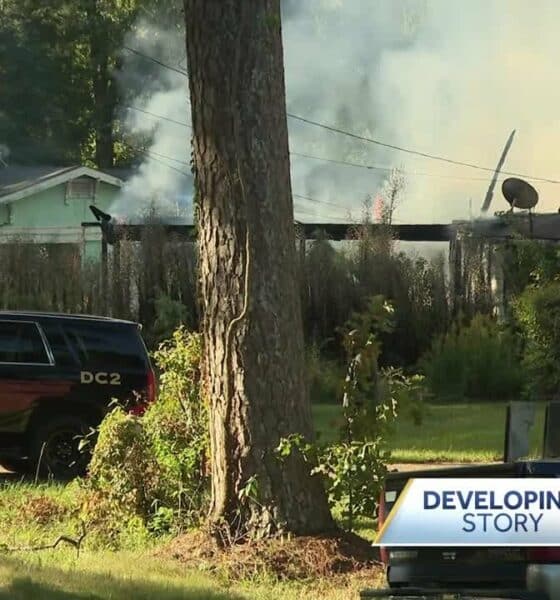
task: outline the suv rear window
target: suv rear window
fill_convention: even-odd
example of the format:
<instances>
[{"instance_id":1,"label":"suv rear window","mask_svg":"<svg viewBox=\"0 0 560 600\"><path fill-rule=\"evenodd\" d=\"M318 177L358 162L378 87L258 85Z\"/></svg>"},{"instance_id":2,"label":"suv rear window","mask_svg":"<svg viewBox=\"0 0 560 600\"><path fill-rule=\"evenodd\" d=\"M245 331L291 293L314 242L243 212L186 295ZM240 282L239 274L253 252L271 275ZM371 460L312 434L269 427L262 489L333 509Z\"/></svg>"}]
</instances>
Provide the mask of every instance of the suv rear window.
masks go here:
<instances>
[{"instance_id":1,"label":"suv rear window","mask_svg":"<svg viewBox=\"0 0 560 600\"><path fill-rule=\"evenodd\" d=\"M40 364L50 364L50 363L42 337L36 324L28 322L10 321L0 321L0 362L5 363Z\"/></svg>"},{"instance_id":2,"label":"suv rear window","mask_svg":"<svg viewBox=\"0 0 560 600\"><path fill-rule=\"evenodd\" d=\"M93 369L111 369L115 370L124 369L145 370L147 366L146 353L144 345L137 330L132 327L105 327L96 323L95 328L76 324L65 326L68 338L80 360L81 365Z\"/></svg>"}]
</instances>

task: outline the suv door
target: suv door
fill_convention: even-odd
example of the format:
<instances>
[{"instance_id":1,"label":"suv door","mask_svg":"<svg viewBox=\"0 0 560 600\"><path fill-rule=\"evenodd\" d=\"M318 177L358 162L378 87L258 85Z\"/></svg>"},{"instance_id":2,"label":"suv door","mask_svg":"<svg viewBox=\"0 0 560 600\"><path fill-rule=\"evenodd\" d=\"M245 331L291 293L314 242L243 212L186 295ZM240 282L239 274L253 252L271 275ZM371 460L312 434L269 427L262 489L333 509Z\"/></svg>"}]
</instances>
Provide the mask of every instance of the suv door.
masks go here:
<instances>
[{"instance_id":1,"label":"suv door","mask_svg":"<svg viewBox=\"0 0 560 600\"><path fill-rule=\"evenodd\" d=\"M80 394L83 399L88 399L100 406L108 408L114 399L126 406L135 404L135 395L145 393L150 367L146 350L136 325L106 323L99 323L93 327L88 323L77 323L65 325L65 331L74 352L78 358L80 366Z\"/></svg>"},{"instance_id":2,"label":"suv door","mask_svg":"<svg viewBox=\"0 0 560 600\"><path fill-rule=\"evenodd\" d=\"M67 392L67 384L57 376L52 353L40 325L32 321L0 319L0 434L11 433L23 433L27 426L33 405L44 397L60 396Z\"/></svg>"}]
</instances>

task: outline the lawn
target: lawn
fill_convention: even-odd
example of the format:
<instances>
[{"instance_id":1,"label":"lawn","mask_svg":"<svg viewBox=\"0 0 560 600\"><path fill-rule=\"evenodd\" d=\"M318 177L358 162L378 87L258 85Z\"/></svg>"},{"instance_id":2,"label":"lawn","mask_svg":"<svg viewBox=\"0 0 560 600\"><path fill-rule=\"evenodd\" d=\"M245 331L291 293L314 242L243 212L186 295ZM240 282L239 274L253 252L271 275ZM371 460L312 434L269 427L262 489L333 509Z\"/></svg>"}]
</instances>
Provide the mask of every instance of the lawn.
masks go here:
<instances>
[{"instance_id":1,"label":"lawn","mask_svg":"<svg viewBox=\"0 0 560 600\"><path fill-rule=\"evenodd\" d=\"M206 600L267 600L271 598L286 600L306 599L337 600L358 597L359 589L381 585L381 581L369 573L313 582L281 583L257 579L253 581L231 582L215 574L187 569L178 562L156 550L151 541L144 539L124 539L124 550L110 552L96 545L95 540L87 537L80 555L71 546L61 545L53 550L29 551L12 551L16 548L52 543L60 534L77 536L76 486L18 482L6 477L0 486L0 599L85 600L117 599ZM431 405L421 426L404 419L400 420L391 442L394 463L445 461L467 462L499 460L502 456L506 406L502 403ZM315 405L314 410L316 425L322 439L335 439L336 423L341 414L339 407L331 405ZM533 449L536 456L540 447L544 407L540 406L533 434ZM373 522L356 523L359 532L367 537L373 536Z\"/></svg>"},{"instance_id":2,"label":"lawn","mask_svg":"<svg viewBox=\"0 0 560 600\"><path fill-rule=\"evenodd\" d=\"M0 600L68 600L73 599L102 600L250 600L297 600L301 598L323 600L340 600L358 597L359 589L380 584L379 576L369 572L307 582L282 583L265 580L261 577L253 581L231 582L216 574L187 568L179 562L161 552L165 539L158 540L158 546L146 539L133 537L123 540L128 549L112 552L100 547L93 538L86 537L79 556L71 546L62 543L55 549L35 551L13 551L24 547L52 544L61 534L76 538L79 531L79 522L76 511L77 487L73 484L37 484L15 481L5 475L0 485Z\"/></svg>"},{"instance_id":3,"label":"lawn","mask_svg":"<svg viewBox=\"0 0 560 600\"><path fill-rule=\"evenodd\" d=\"M268 600L272 598L280 600L345 600L358 597L359 590L380 583L364 577L349 577L338 580L308 583L270 583L259 581L230 584L211 575L195 571L186 571L182 565L169 559L165 560L155 558L151 553L129 552L106 552L84 553L77 559L71 551L61 549L44 553L40 556L4 557L0 559L0 599L21 600L68 600L73 599L102 600Z\"/></svg>"},{"instance_id":4,"label":"lawn","mask_svg":"<svg viewBox=\"0 0 560 600\"><path fill-rule=\"evenodd\" d=\"M486 403L465 403L428 406L422 425L416 425L406 418L398 420L395 432L390 443L392 450L392 462L399 463L438 462L485 462L503 459L505 427L506 403L488 402ZM336 424L341 418L341 408L337 405L322 404L313 406L315 422L318 434L322 440L333 440L336 435ZM531 456L538 456L541 448L543 431L544 404L538 406L537 417L532 433Z\"/></svg>"}]
</instances>

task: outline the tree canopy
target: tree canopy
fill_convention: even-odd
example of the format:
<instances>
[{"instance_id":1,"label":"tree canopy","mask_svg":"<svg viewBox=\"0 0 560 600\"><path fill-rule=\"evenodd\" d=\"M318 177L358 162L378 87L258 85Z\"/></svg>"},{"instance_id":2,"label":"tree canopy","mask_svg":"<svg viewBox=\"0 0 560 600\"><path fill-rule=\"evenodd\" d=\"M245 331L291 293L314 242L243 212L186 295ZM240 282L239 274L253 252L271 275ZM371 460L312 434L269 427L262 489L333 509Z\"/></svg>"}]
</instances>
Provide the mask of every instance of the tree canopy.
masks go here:
<instances>
[{"instance_id":1,"label":"tree canopy","mask_svg":"<svg viewBox=\"0 0 560 600\"><path fill-rule=\"evenodd\" d=\"M61 165L83 163L101 167L125 164L133 158L134 152L122 142L127 135L122 126L123 114L122 109L128 98L138 96L150 81L158 78L161 67L142 58L127 56L126 41L141 35L146 22L165 30L181 26L181 2L166 2L164 7L155 0L56 0L46 3L41 0L3 0L0 4L0 78L3 84L0 99L0 144L4 147L3 158L19 164L54 164ZM141 61L142 80L125 76L124 63L129 67L133 59Z\"/></svg>"}]
</instances>

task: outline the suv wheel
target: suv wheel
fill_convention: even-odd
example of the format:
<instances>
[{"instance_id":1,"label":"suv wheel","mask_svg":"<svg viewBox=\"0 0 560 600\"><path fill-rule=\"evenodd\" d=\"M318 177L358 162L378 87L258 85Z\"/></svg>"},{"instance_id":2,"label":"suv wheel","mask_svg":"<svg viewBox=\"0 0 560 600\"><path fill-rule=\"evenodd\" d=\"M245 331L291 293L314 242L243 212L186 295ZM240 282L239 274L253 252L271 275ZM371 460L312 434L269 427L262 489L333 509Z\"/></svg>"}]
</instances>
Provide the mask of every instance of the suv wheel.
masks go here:
<instances>
[{"instance_id":1,"label":"suv wheel","mask_svg":"<svg viewBox=\"0 0 560 600\"><path fill-rule=\"evenodd\" d=\"M50 419L37 427L32 436L31 443L31 454L33 469L37 469L37 464L41 474L54 477L56 479L70 479L85 474L90 457L90 453L80 450L80 441L88 432L90 428L87 421L83 418L71 416L59 416Z\"/></svg>"}]
</instances>

